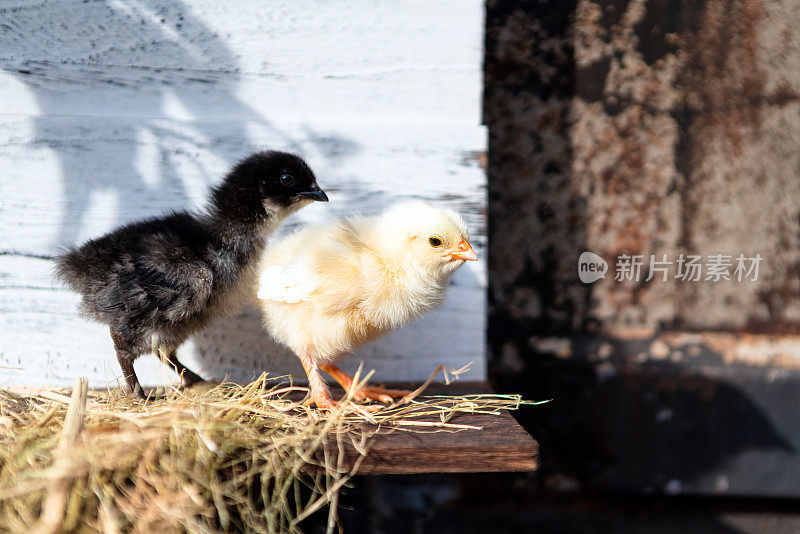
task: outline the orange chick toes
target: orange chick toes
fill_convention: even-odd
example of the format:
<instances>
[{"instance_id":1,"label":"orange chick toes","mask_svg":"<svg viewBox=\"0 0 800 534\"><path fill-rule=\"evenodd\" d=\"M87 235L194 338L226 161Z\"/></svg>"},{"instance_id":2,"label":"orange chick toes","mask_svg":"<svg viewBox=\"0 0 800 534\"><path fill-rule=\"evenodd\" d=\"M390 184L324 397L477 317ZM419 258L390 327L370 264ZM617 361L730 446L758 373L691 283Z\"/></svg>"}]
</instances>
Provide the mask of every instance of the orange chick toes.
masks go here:
<instances>
[{"instance_id":1,"label":"orange chick toes","mask_svg":"<svg viewBox=\"0 0 800 534\"><path fill-rule=\"evenodd\" d=\"M388 403L392 402L394 398L399 398L408 395L411 391L403 390L388 389L381 387L376 387L364 386L354 394L354 399L361 400L371 400ZM320 369L331 376L347 391L352 387L353 382L353 378L343 371L334 365L321 365Z\"/></svg>"}]
</instances>

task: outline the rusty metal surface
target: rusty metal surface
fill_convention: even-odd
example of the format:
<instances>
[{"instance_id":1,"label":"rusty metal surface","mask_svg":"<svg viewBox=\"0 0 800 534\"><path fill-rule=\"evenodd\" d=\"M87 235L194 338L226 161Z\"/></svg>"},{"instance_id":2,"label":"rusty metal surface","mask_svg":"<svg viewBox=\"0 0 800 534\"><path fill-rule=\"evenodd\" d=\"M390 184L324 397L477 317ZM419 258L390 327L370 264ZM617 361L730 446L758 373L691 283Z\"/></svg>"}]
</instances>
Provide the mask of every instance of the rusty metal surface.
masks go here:
<instances>
[{"instance_id":1,"label":"rusty metal surface","mask_svg":"<svg viewBox=\"0 0 800 534\"><path fill-rule=\"evenodd\" d=\"M800 416L795 408L800 402L800 58L800 4L787 0L713 0L487 1L484 117L489 129L489 342L491 375L499 390L524 391L533 398L554 398L552 405L522 417L542 445L543 475L555 487L591 487L644 492L800 496L800 484L783 474L800 470ZM587 286L578 279L577 258L589 250L612 262L620 254L762 255L763 261L757 281L615 281L613 275Z\"/></svg>"},{"instance_id":2,"label":"rusty metal surface","mask_svg":"<svg viewBox=\"0 0 800 534\"><path fill-rule=\"evenodd\" d=\"M789 1L763 3L755 0L617 1L609 2L488 2L485 115L490 131L491 296L496 307L518 319L537 322L540 331L581 331L625 327L800 332L800 166L799 33L800 7ZM576 277L577 256L586 249L608 258L622 254L762 254L765 263L759 281L752 283L620 283L608 278L586 288Z\"/></svg>"}]
</instances>

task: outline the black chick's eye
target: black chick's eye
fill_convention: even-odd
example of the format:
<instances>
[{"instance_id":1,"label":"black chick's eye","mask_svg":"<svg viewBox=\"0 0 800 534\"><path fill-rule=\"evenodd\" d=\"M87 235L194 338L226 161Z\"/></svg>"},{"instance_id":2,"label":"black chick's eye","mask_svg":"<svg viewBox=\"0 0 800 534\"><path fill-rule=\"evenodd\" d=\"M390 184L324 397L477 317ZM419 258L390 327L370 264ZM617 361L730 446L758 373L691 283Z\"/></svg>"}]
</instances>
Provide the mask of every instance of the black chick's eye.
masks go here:
<instances>
[{"instance_id":1,"label":"black chick's eye","mask_svg":"<svg viewBox=\"0 0 800 534\"><path fill-rule=\"evenodd\" d=\"M292 175L288 174L282 174L279 179L281 184L288 187L295 185L295 179Z\"/></svg>"},{"instance_id":2,"label":"black chick's eye","mask_svg":"<svg viewBox=\"0 0 800 534\"><path fill-rule=\"evenodd\" d=\"M442 240L437 237L430 237L428 240L429 244L433 247L440 247L442 244Z\"/></svg>"}]
</instances>

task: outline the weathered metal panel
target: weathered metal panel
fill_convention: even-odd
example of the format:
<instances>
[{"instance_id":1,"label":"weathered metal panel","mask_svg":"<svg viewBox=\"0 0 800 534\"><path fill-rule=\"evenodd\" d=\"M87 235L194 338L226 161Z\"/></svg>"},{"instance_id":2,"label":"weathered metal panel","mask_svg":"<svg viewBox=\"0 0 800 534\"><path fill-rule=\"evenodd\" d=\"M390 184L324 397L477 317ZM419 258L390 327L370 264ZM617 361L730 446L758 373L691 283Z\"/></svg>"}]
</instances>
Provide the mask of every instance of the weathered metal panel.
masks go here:
<instances>
[{"instance_id":1,"label":"weathered metal panel","mask_svg":"<svg viewBox=\"0 0 800 534\"><path fill-rule=\"evenodd\" d=\"M543 15L542 4L511 7L489 2L505 17L501 26L489 26L485 115L491 128L490 170L493 220L506 240L493 254L495 285L494 295L510 303L508 310L529 309L528 318L547 317L548 327L582 330L589 323L607 329L672 327L758 331L796 331L800 325L800 211L795 203L800 196L800 152L800 110L797 69L792 68L800 37L794 30L800 14L793 2L719 1L678 1L582 2L552 6L554 13ZM621 254L666 255L674 259L683 254L763 255L764 261L758 281L749 284L704 282L620 283L608 277L587 288L576 277L577 256L586 249L610 260ZM533 289L512 289L535 278L560 289L552 298ZM564 25L574 22L569 31L546 35L558 12Z\"/></svg>"},{"instance_id":2,"label":"weathered metal panel","mask_svg":"<svg viewBox=\"0 0 800 534\"><path fill-rule=\"evenodd\" d=\"M528 413L530 428L542 443L543 471L572 485L640 491L783 496L800 496L800 484L784 473L800 470L797 405L800 313L800 179L800 81L798 63L800 9L793 1L723 0L625 0L606 2L582 0L575 2L488 2L485 117L490 130L489 174L490 208L490 365L497 383L536 398L554 397L554 404ZM615 260L622 254L677 258L683 255L741 255L763 257L757 281L687 281L675 277L675 264L666 280L645 281L650 267L645 263L639 280L615 281ZM584 284L578 277L578 256L588 250L606 259L610 272L598 282Z\"/></svg>"}]
</instances>

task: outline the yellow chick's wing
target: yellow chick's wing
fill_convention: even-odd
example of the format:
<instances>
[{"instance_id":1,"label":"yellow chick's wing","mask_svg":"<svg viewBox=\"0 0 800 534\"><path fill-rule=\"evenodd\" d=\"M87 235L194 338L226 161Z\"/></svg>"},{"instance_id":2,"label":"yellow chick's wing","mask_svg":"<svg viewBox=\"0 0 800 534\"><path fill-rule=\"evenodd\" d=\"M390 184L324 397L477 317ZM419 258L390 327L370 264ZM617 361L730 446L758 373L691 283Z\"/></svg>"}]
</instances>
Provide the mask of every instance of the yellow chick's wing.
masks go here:
<instances>
[{"instance_id":1,"label":"yellow chick's wing","mask_svg":"<svg viewBox=\"0 0 800 534\"><path fill-rule=\"evenodd\" d=\"M308 301L310 297L318 288L319 279L313 275L310 265L310 258L301 256L285 266L277 265L269 265L264 268L260 276L257 297L262 300L269 300L277 302L294 303Z\"/></svg>"},{"instance_id":2,"label":"yellow chick's wing","mask_svg":"<svg viewBox=\"0 0 800 534\"><path fill-rule=\"evenodd\" d=\"M360 261L358 251L361 247L353 241L350 229L343 220L328 226L309 226L283 239L272 246L261 265L257 297L262 300L293 304L304 303L320 311L334 312L354 306L360 299Z\"/></svg>"}]
</instances>

